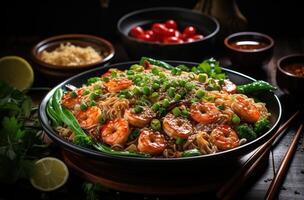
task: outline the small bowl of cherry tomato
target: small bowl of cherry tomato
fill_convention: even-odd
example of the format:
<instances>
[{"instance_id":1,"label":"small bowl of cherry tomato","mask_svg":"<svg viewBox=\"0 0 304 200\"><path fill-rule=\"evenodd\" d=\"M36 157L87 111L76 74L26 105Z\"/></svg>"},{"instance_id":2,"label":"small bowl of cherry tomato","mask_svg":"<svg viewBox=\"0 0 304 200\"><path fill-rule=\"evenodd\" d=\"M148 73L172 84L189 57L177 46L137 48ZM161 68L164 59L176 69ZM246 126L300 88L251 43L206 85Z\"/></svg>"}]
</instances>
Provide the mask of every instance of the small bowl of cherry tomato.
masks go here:
<instances>
[{"instance_id":1,"label":"small bowl of cherry tomato","mask_svg":"<svg viewBox=\"0 0 304 200\"><path fill-rule=\"evenodd\" d=\"M205 57L212 55L212 50L219 28L219 22L214 18L191 10L180 8L160 7L162 8L154 8L139 10L128 14L122 17L119 21L117 27L123 42L128 54L131 58L137 59L143 56L155 57L161 59L182 59L200 60Z\"/></svg>"}]
</instances>

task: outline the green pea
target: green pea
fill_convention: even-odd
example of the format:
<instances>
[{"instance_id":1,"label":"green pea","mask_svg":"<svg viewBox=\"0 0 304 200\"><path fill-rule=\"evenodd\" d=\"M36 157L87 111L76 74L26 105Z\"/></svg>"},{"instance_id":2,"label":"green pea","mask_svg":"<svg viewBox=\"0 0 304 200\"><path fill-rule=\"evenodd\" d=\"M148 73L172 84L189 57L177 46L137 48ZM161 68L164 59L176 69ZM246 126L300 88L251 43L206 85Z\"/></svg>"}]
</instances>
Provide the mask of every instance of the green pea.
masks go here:
<instances>
[{"instance_id":1,"label":"green pea","mask_svg":"<svg viewBox=\"0 0 304 200\"><path fill-rule=\"evenodd\" d=\"M157 83L153 83L152 86L153 90L154 88L155 90L160 88L160 85Z\"/></svg>"},{"instance_id":2,"label":"green pea","mask_svg":"<svg viewBox=\"0 0 304 200\"><path fill-rule=\"evenodd\" d=\"M132 70L128 70L126 74L129 75L134 75L134 71Z\"/></svg>"},{"instance_id":3,"label":"green pea","mask_svg":"<svg viewBox=\"0 0 304 200\"><path fill-rule=\"evenodd\" d=\"M159 93L155 92L154 91L151 95L152 98L155 98L159 96Z\"/></svg>"},{"instance_id":4,"label":"green pea","mask_svg":"<svg viewBox=\"0 0 304 200\"><path fill-rule=\"evenodd\" d=\"M144 71L144 67L140 65L136 64L135 64L131 66L130 69L131 70L138 72L140 72Z\"/></svg>"},{"instance_id":5,"label":"green pea","mask_svg":"<svg viewBox=\"0 0 304 200\"><path fill-rule=\"evenodd\" d=\"M151 92L150 88L148 86L144 86L143 89L143 94L147 96L149 96Z\"/></svg>"},{"instance_id":6,"label":"green pea","mask_svg":"<svg viewBox=\"0 0 304 200\"><path fill-rule=\"evenodd\" d=\"M170 83L167 81L166 80L163 84L163 87L166 91L169 87L170 89Z\"/></svg>"},{"instance_id":7,"label":"green pea","mask_svg":"<svg viewBox=\"0 0 304 200\"><path fill-rule=\"evenodd\" d=\"M205 91L201 90L198 90L196 94L196 97L201 98L205 95Z\"/></svg>"},{"instance_id":8,"label":"green pea","mask_svg":"<svg viewBox=\"0 0 304 200\"><path fill-rule=\"evenodd\" d=\"M171 112L177 117L181 115L181 111L178 107L174 107L176 108L173 108Z\"/></svg>"},{"instance_id":9,"label":"green pea","mask_svg":"<svg viewBox=\"0 0 304 200\"><path fill-rule=\"evenodd\" d=\"M156 119L153 119L150 124L150 125L152 129L157 131L161 130L161 124L160 120Z\"/></svg>"},{"instance_id":10,"label":"green pea","mask_svg":"<svg viewBox=\"0 0 304 200\"><path fill-rule=\"evenodd\" d=\"M172 82L172 86L177 87L179 86L179 84L178 80L173 80Z\"/></svg>"},{"instance_id":11,"label":"green pea","mask_svg":"<svg viewBox=\"0 0 304 200\"><path fill-rule=\"evenodd\" d=\"M159 72L158 76L161 78L166 78L166 76L164 72Z\"/></svg>"},{"instance_id":12,"label":"green pea","mask_svg":"<svg viewBox=\"0 0 304 200\"><path fill-rule=\"evenodd\" d=\"M168 107L170 103L168 99L163 99L162 102L162 106L166 108L167 107Z\"/></svg>"},{"instance_id":13,"label":"green pea","mask_svg":"<svg viewBox=\"0 0 304 200\"><path fill-rule=\"evenodd\" d=\"M233 120L231 120L233 124L239 124L240 122L240 118L235 114L233 114L232 119Z\"/></svg>"}]
</instances>

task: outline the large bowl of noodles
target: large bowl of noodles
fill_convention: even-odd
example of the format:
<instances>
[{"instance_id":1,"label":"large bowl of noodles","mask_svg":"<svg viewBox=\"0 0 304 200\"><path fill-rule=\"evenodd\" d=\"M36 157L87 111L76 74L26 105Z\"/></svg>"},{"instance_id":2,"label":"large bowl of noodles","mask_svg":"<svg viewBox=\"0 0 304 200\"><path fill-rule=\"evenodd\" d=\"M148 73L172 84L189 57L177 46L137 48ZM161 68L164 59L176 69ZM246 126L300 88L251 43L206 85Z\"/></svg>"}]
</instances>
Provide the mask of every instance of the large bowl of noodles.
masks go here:
<instances>
[{"instance_id":1,"label":"large bowl of noodles","mask_svg":"<svg viewBox=\"0 0 304 200\"><path fill-rule=\"evenodd\" d=\"M41 123L48 136L57 144L61 147L66 163L82 176L92 181L98 182L115 189L132 192L162 194L182 193L202 191L213 188L217 179L222 179L227 176L227 172L235 170L239 164L239 158L250 153L264 143L273 133L277 127L281 117L281 105L277 96L271 92L267 91L260 93L255 93L249 97L255 101L264 102L267 109L269 123L269 128L255 138L239 145L233 146L233 148L219 149L207 153L193 154L193 156L180 156L183 154L175 154L178 156L165 156L161 155L153 156L126 156L99 151L91 147L85 147L75 144L68 139L58 133L58 129L54 128L51 123L51 119L48 114L48 103L58 89L65 91L67 90L67 85L72 85L80 89L87 80L93 77L104 77L106 73L110 69L124 70L139 62L125 62L104 67L93 69L77 75L61 83L51 90L45 97L41 103L39 110ZM232 82L238 85L246 84L255 81L252 77L224 68L222 70ZM190 66L198 66L199 63L176 61L166 61L173 66L183 65ZM185 142L182 134L180 138L173 138L177 141ZM171 115L177 113L171 110ZM130 101L132 99L122 96ZM105 124L99 129L104 129ZM178 92L174 92L174 98ZM117 148L121 148L120 142ZM159 118L163 122L164 118ZM152 104L149 108L153 108ZM183 126L182 122L179 126Z\"/></svg>"}]
</instances>

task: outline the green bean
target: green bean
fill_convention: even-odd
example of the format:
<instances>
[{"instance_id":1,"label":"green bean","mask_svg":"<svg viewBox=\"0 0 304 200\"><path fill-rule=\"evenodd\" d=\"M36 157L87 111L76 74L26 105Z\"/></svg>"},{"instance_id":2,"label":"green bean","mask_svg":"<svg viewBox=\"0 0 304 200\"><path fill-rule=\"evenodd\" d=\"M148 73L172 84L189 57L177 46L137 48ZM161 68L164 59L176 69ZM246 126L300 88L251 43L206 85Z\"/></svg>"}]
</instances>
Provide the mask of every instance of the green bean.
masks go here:
<instances>
[{"instance_id":1,"label":"green bean","mask_svg":"<svg viewBox=\"0 0 304 200\"><path fill-rule=\"evenodd\" d=\"M118 151L111 149L111 148L100 143L98 143L93 145L96 149L106 154L110 155L121 156L138 157L150 157L150 155L146 154L139 153L127 151Z\"/></svg>"},{"instance_id":2,"label":"green bean","mask_svg":"<svg viewBox=\"0 0 304 200\"><path fill-rule=\"evenodd\" d=\"M201 155L201 152L197 149L189 149L191 150L187 150L182 153L182 157L188 157L197 156Z\"/></svg>"},{"instance_id":3,"label":"green bean","mask_svg":"<svg viewBox=\"0 0 304 200\"><path fill-rule=\"evenodd\" d=\"M145 61L148 61L150 64L158 66L163 67L166 69L170 70L173 69L173 66L165 62L158 60L157 60L150 58L146 57L142 57L140 61L140 65L143 65Z\"/></svg>"},{"instance_id":4,"label":"green bean","mask_svg":"<svg viewBox=\"0 0 304 200\"><path fill-rule=\"evenodd\" d=\"M277 88L273 86L267 82L260 80L248 84L242 85L237 86L237 92L246 94L249 93L255 92L268 91L272 91L276 89Z\"/></svg>"}]
</instances>

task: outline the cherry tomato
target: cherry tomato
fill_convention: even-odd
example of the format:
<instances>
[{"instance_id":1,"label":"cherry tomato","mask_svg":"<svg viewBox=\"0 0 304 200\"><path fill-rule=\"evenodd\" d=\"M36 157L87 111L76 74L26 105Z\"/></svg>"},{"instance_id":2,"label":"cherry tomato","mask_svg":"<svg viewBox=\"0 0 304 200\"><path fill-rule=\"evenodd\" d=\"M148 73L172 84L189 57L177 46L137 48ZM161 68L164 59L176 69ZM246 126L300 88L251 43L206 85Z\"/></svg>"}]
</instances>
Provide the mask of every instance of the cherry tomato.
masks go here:
<instances>
[{"instance_id":1,"label":"cherry tomato","mask_svg":"<svg viewBox=\"0 0 304 200\"><path fill-rule=\"evenodd\" d=\"M187 38L187 39L183 41L187 42L192 42L196 41L192 38Z\"/></svg>"},{"instance_id":2,"label":"cherry tomato","mask_svg":"<svg viewBox=\"0 0 304 200\"><path fill-rule=\"evenodd\" d=\"M200 40L204 38L204 36L199 34L197 34L193 36L192 35L191 39L198 40Z\"/></svg>"},{"instance_id":3,"label":"cherry tomato","mask_svg":"<svg viewBox=\"0 0 304 200\"><path fill-rule=\"evenodd\" d=\"M135 27L134 27L131 29L129 34L134 37L137 38L141 35L145 34L144 33L144 31L141 27L137 26Z\"/></svg>"},{"instance_id":4,"label":"cherry tomato","mask_svg":"<svg viewBox=\"0 0 304 200\"><path fill-rule=\"evenodd\" d=\"M168 37L176 36L175 35L175 31L177 31L171 28L169 29L165 32L165 36Z\"/></svg>"},{"instance_id":5,"label":"cherry tomato","mask_svg":"<svg viewBox=\"0 0 304 200\"><path fill-rule=\"evenodd\" d=\"M177 29L177 23L173 20L168 20L165 22L165 26L168 28L171 28L175 30Z\"/></svg>"},{"instance_id":6,"label":"cherry tomato","mask_svg":"<svg viewBox=\"0 0 304 200\"><path fill-rule=\"evenodd\" d=\"M174 36L178 38L183 39L182 34L179 32L181 31L175 30Z\"/></svg>"},{"instance_id":7,"label":"cherry tomato","mask_svg":"<svg viewBox=\"0 0 304 200\"><path fill-rule=\"evenodd\" d=\"M154 31L150 30L146 30L145 33L146 34L150 35L150 36L152 40L156 40L156 35Z\"/></svg>"},{"instance_id":8,"label":"cherry tomato","mask_svg":"<svg viewBox=\"0 0 304 200\"><path fill-rule=\"evenodd\" d=\"M168 30L164 24L158 23L154 23L152 26L152 30L153 30L155 34L159 35L163 35L162 36L166 34Z\"/></svg>"},{"instance_id":9,"label":"cherry tomato","mask_svg":"<svg viewBox=\"0 0 304 200\"><path fill-rule=\"evenodd\" d=\"M163 40L164 43L174 44L183 43L183 40L176 37L168 37L164 38L164 42Z\"/></svg>"},{"instance_id":10,"label":"cherry tomato","mask_svg":"<svg viewBox=\"0 0 304 200\"><path fill-rule=\"evenodd\" d=\"M196 28L192 26L188 26L184 29L183 33L187 39L188 38L189 38L195 35L196 35Z\"/></svg>"},{"instance_id":11,"label":"cherry tomato","mask_svg":"<svg viewBox=\"0 0 304 200\"><path fill-rule=\"evenodd\" d=\"M144 34L139 36L138 39L145 41L154 41L152 37L150 37L152 36L146 33L144 33Z\"/></svg>"}]
</instances>

